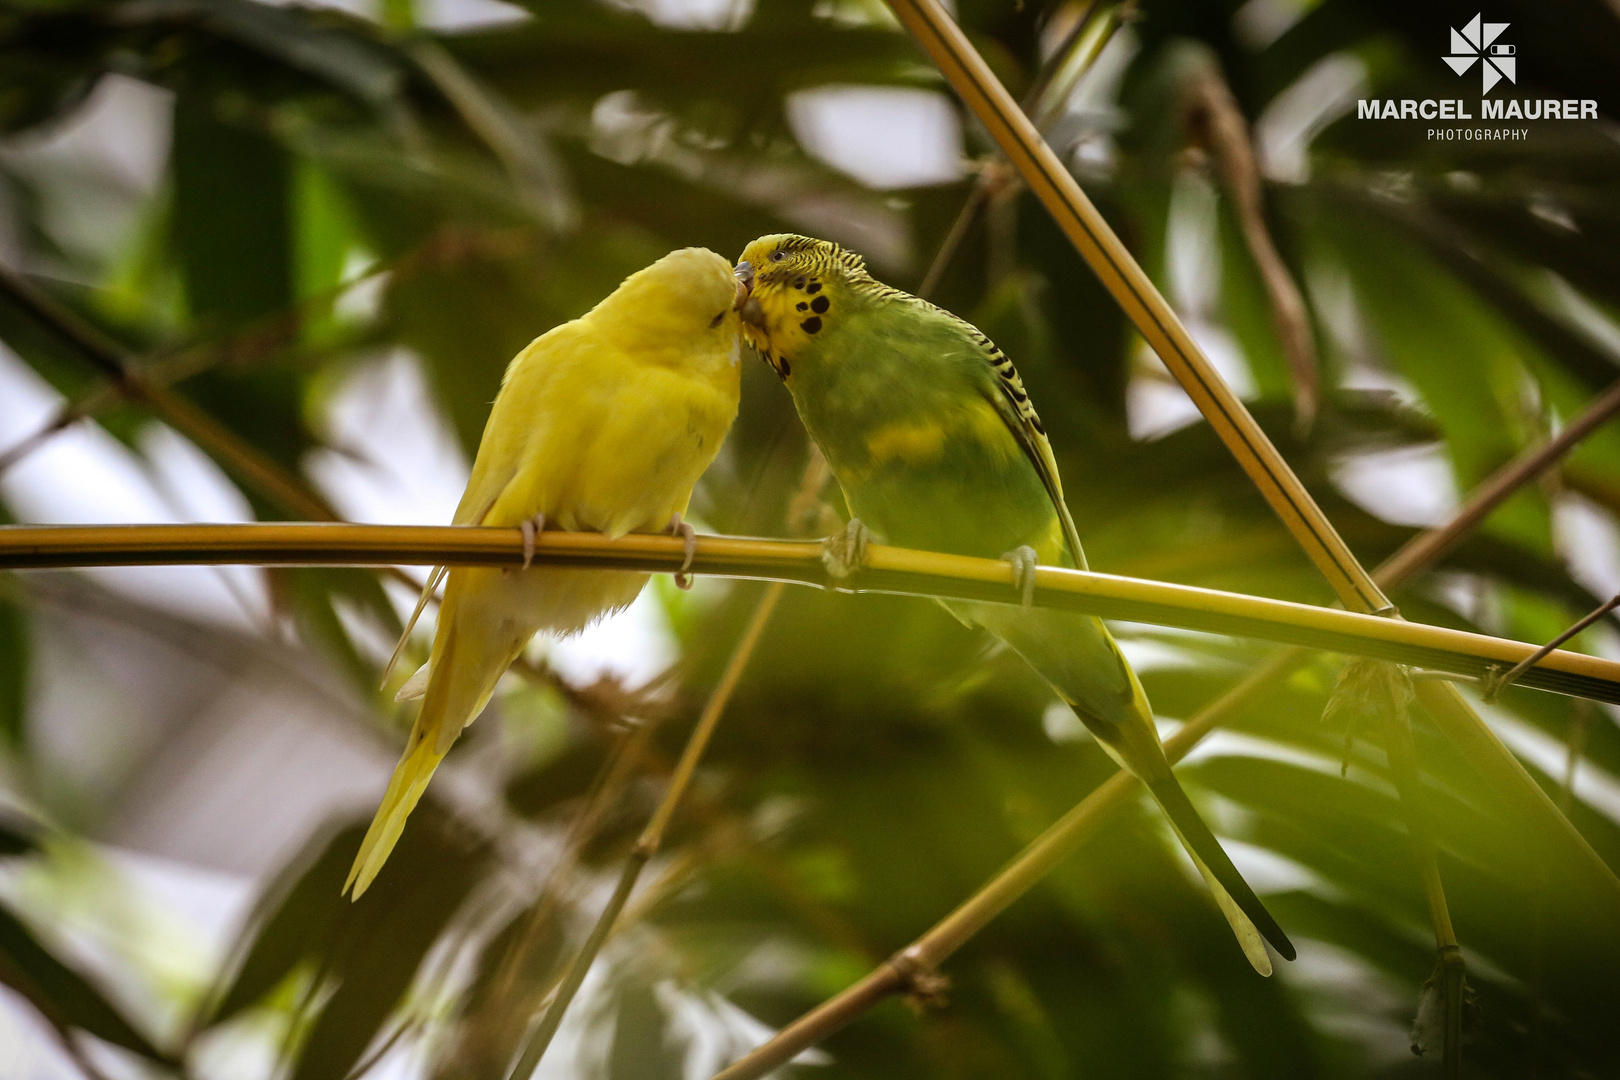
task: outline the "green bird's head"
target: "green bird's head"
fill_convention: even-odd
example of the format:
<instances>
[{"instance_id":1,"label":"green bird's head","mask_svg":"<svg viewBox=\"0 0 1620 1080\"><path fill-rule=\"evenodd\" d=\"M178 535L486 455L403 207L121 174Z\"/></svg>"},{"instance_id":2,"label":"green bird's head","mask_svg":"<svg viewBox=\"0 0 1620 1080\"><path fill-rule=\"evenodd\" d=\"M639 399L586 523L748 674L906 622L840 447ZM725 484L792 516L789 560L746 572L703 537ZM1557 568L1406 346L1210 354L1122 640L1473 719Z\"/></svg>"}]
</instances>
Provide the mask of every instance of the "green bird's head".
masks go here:
<instances>
[{"instance_id":1,"label":"green bird's head","mask_svg":"<svg viewBox=\"0 0 1620 1080\"><path fill-rule=\"evenodd\" d=\"M736 267L737 277L752 291L742 310L744 336L784 381L791 375L791 360L838 316L833 308L849 295L849 285L870 280L862 257L831 242L793 234L775 234L759 238L748 245Z\"/></svg>"}]
</instances>

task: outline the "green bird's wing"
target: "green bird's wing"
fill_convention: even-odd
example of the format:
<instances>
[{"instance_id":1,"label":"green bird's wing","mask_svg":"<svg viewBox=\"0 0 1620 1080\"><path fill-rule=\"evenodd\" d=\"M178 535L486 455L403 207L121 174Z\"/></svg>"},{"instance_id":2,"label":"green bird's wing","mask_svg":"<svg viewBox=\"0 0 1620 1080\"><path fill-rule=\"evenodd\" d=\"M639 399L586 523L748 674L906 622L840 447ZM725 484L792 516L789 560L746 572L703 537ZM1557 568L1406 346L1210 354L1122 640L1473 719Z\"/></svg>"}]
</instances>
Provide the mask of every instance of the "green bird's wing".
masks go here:
<instances>
[{"instance_id":1,"label":"green bird's wing","mask_svg":"<svg viewBox=\"0 0 1620 1080\"><path fill-rule=\"evenodd\" d=\"M1065 501L1056 461L1045 430L1013 363L989 338L969 323L940 309L927 305L955 323L982 358L987 372L993 373L995 379L985 381L987 398L996 409L1035 469L1061 522L1065 538L1077 569L1086 570L1087 565L1074 522Z\"/></svg>"}]
</instances>

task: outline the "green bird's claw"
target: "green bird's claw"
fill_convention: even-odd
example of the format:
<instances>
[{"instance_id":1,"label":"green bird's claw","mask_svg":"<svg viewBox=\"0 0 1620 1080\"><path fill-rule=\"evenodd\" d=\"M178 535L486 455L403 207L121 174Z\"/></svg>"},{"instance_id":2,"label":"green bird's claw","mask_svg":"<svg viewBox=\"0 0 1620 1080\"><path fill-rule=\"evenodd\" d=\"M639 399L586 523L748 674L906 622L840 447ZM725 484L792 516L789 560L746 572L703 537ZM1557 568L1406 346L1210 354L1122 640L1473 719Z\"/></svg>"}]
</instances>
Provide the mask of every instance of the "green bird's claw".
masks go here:
<instances>
[{"instance_id":1,"label":"green bird's claw","mask_svg":"<svg viewBox=\"0 0 1620 1080\"><path fill-rule=\"evenodd\" d=\"M865 564L868 546L872 538L871 531L857 518L852 518L841 531L823 540L822 560L830 575L837 580L849 578Z\"/></svg>"},{"instance_id":2,"label":"green bird's claw","mask_svg":"<svg viewBox=\"0 0 1620 1080\"><path fill-rule=\"evenodd\" d=\"M1021 605L1026 608L1031 607L1033 603L1036 581L1037 554L1031 546L1024 545L1002 555L1001 559L1011 564L1013 571L1013 583L1021 595Z\"/></svg>"}]
</instances>

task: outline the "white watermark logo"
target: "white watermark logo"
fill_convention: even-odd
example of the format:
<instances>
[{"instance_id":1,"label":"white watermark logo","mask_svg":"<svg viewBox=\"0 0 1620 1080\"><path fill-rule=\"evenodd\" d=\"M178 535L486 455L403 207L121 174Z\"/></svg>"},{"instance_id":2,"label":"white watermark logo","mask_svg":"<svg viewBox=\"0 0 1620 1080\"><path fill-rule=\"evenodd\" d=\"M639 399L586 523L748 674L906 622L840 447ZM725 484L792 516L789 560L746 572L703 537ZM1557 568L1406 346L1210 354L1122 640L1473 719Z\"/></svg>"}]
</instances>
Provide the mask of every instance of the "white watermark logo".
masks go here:
<instances>
[{"instance_id":1,"label":"white watermark logo","mask_svg":"<svg viewBox=\"0 0 1620 1080\"><path fill-rule=\"evenodd\" d=\"M1503 77L1516 85L1516 47L1510 44L1500 44L1495 41L1511 25L1507 23L1482 23L1482 16L1478 14L1461 30L1451 29L1451 55L1443 58L1447 65L1459 76L1467 73L1477 61L1482 67L1482 94L1488 94Z\"/></svg>"},{"instance_id":2,"label":"white watermark logo","mask_svg":"<svg viewBox=\"0 0 1620 1080\"><path fill-rule=\"evenodd\" d=\"M1494 98L1487 96L1504 80L1517 86L1516 46L1497 40L1510 28L1510 23L1486 23L1479 13L1461 29L1450 29L1450 54L1441 58L1458 77L1469 74L1476 63L1480 65L1482 84L1481 98L1476 101L1461 99L1357 99L1357 120L1476 121L1482 121L1569 121L1598 119L1598 104L1594 99ZM1432 141L1521 141L1529 139L1532 128L1447 125L1427 128L1427 138Z\"/></svg>"}]
</instances>

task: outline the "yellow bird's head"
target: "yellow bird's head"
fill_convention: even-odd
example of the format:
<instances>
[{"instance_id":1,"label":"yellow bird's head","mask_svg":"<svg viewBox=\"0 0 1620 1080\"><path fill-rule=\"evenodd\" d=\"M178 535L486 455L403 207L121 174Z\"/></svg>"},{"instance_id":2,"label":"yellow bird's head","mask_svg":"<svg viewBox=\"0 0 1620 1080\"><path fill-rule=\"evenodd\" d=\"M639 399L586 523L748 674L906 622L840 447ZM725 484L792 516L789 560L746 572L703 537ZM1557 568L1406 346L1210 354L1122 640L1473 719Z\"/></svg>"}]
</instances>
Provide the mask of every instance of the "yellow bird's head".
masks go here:
<instances>
[{"instance_id":1,"label":"yellow bird's head","mask_svg":"<svg viewBox=\"0 0 1620 1080\"><path fill-rule=\"evenodd\" d=\"M832 242L793 234L773 234L754 240L744 251L735 271L750 293L742 308L743 333L749 342L785 381L790 375L789 359L825 328L830 306L838 302L840 291L851 282L870 280L862 257Z\"/></svg>"},{"instance_id":2,"label":"yellow bird's head","mask_svg":"<svg viewBox=\"0 0 1620 1080\"><path fill-rule=\"evenodd\" d=\"M630 276L591 313L619 333L634 339L639 346L671 345L679 354L708 343L725 348L738 339L740 309L748 293L727 259L708 249L694 247L676 250Z\"/></svg>"}]
</instances>

